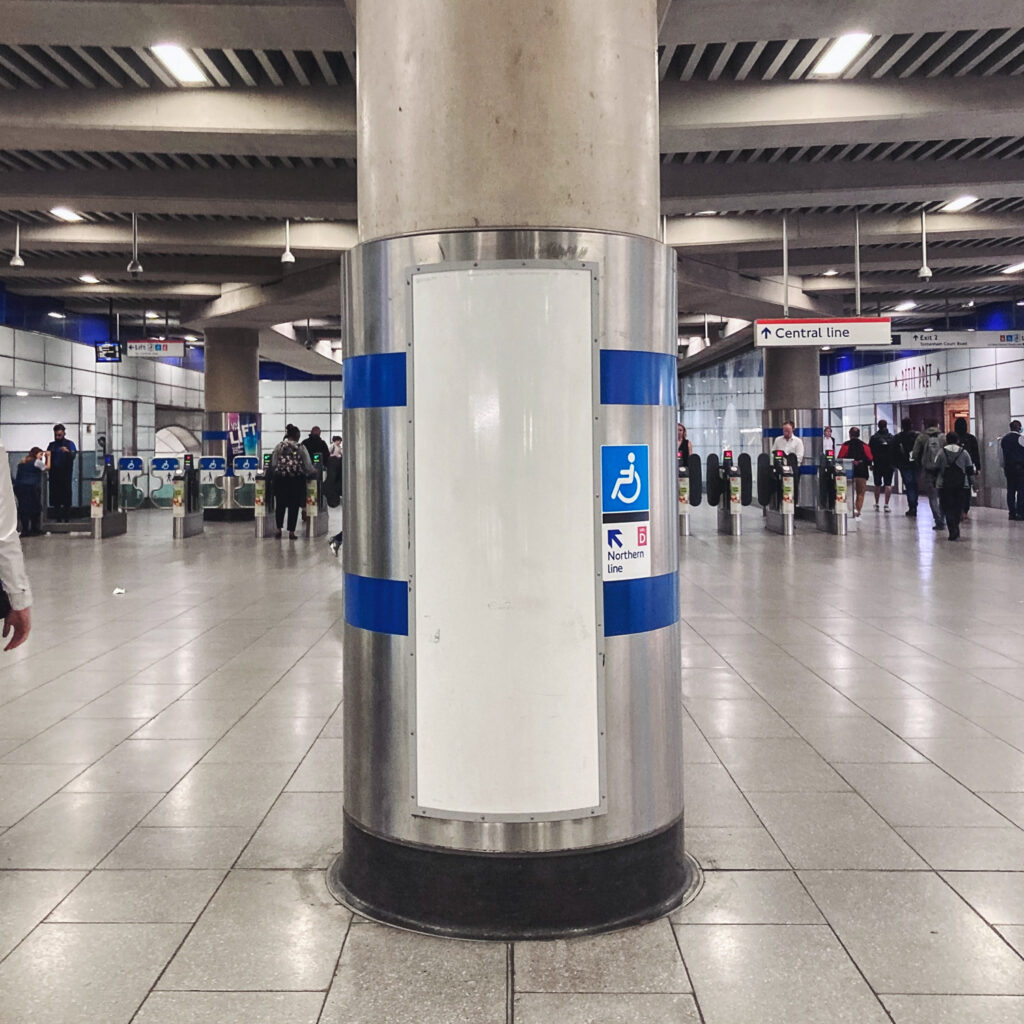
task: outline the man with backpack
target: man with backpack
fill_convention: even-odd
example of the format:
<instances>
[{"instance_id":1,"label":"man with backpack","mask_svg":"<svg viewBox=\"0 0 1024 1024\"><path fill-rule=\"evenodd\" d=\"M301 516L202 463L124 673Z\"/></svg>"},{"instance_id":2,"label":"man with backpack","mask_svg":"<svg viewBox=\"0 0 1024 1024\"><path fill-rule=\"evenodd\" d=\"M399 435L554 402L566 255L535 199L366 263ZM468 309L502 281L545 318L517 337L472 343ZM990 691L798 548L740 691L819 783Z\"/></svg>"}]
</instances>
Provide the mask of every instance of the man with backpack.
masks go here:
<instances>
[{"instance_id":1,"label":"man with backpack","mask_svg":"<svg viewBox=\"0 0 1024 1024\"><path fill-rule=\"evenodd\" d=\"M860 429L855 426L849 429L849 440L842 445L838 455L839 460L852 459L854 463L853 474L855 493L855 501L854 518L860 517L866 491L869 469L873 459L871 448L860 439Z\"/></svg>"},{"instance_id":2,"label":"man with backpack","mask_svg":"<svg viewBox=\"0 0 1024 1024\"><path fill-rule=\"evenodd\" d=\"M943 530L946 526L944 513L940 502L937 483L938 473L938 460L943 448L943 436L939 431L938 421L930 418L925 425L925 431L917 436L911 456L912 466L921 468L923 489L928 499L934 520L933 530Z\"/></svg>"},{"instance_id":3,"label":"man with backpack","mask_svg":"<svg viewBox=\"0 0 1024 1024\"><path fill-rule=\"evenodd\" d=\"M908 509L904 515L916 518L918 501L918 467L911 463L911 457L918 434L912 427L912 420L908 417L904 417L901 422L902 429L894 438L895 443L896 465L899 470L908 504Z\"/></svg>"},{"instance_id":4,"label":"man with backpack","mask_svg":"<svg viewBox=\"0 0 1024 1024\"><path fill-rule=\"evenodd\" d=\"M887 420L879 419L877 432L872 435L868 443L872 456L872 470L874 481L874 510L879 512L879 498L883 485L885 490L884 512L889 514L893 480L896 464L896 445L895 438L888 429Z\"/></svg>"},{"instance_id":5,"label":"man with backpack","mask_svg":"<svg viewBox=\"0 0 1024 1024\"><path fill-rule=\"evenodd\" d=\"M968 450L963 444L960 435L950 431L945 437L946 443L939 453L936 464L937 480L941 505L948 528L950 542L959 539L961 518L970 486L970 481L974 471L974 463Z\"/></svg>"}]
</instances>

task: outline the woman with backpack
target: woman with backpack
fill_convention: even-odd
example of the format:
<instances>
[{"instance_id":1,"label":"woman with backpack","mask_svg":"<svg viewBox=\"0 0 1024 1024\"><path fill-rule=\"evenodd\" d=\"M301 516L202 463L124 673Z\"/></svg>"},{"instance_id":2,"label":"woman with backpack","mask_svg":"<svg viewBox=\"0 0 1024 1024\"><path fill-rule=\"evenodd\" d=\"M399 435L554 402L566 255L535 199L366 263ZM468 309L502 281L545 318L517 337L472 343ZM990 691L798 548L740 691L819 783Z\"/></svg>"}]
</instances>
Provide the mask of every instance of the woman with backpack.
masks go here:
<instances>
[{"instance_id":1,"label":"woman with backpack","mask_svg":"<svg viewBox=\"0 0 1024 1024\"><path fill-rule=\"evenodd\" d=\"M864 501L869 475L869 467L874 459L870 447L861 440L859 427L854 426L849 429L849 440L844 443L839 452L839 460L852 459L854 463L853 474L855 493L855 502L854 517L859 519Z\"/></svg>"},{"instance_id":2,"label":"woman with backpack","mask_svg":"<svg viewBox=\"0 0 1024 1024\"><path fill-rule=\"evenodd\" d=\"M297 426L288 423L284 438L274 449L271 460L275 498L276 537L281 538L286 510L288 519L287 526L290 539L296 539L295 531L300 508L306 503L306 480L313 475L313 467L308 450L299 443L301 434Z\"/></svg>"},{"instance_id":3,"label":"woman with backpack","mask_svg":"<svg viewBox=\"0 0 1024 1024\"><path fill-rule=\"evenodd\" d=\"M963 445L961 437L956 432L948 432L945 438L946 442L937 459L937 481L941 505L948 528L949 541L959 540L961 518L970 487L970 481L974 471L974 464L968 449Z\"/></svg>"}]
</instances>

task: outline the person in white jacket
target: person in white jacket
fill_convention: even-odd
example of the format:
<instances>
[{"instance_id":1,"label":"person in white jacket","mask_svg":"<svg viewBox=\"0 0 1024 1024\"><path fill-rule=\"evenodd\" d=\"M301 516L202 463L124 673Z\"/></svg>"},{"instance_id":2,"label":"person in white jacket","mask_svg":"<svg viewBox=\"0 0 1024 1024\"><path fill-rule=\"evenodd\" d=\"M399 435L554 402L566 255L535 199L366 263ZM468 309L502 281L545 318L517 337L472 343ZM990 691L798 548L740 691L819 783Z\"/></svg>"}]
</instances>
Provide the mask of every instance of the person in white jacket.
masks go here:
<instances>
[{"instance_id":1,"label":"person in white jacket","mask_svg":"<svg viewBox=\"0 0 1024 1024\"><path fill-rule=\"evenodd\" d=\"M26 641L31 628L31 612L32 596L17 528L18 522L17 505L9 472L0 472L0 580L7 598L3 602L4 608L2 637L11 637L3 650L12 650ZM0 441L0 466L8 465L6 449Z\"/></svg>"}]
</instances>

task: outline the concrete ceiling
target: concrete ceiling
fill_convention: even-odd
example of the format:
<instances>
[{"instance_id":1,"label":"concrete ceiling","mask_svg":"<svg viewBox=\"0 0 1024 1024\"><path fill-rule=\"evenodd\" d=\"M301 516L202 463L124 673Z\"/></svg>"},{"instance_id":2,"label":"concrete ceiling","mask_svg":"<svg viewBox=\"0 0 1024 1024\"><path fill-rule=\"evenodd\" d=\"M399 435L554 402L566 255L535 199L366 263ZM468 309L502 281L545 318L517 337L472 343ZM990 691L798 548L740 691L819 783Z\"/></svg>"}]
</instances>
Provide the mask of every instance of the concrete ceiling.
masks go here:
<instances>
[{"instance_id":1,"label":"concrete ceiling","mask_svg":"<svg viewBox=\"0 0 1024 1024\"><path fill-rule=\"evenodd\" d=\"M112 301L135 310L151 298L195 326L244 322L266 330L293 317L338 316L337 257L356 241L355 3L342 0L121 0L0 0L0 278L10 291L63 298L71 309L89 310ZM855 0L839 5L803 0L754 5L741 0L660 0L662 197L669 241L680 254L680 310L747 319L776 312L781 304L781 218L787 215L791 254L790 306L796 312L850 312L853 301L853 215L860 210L864 301L870 309L915 297L920 311L1024 298L1024 275L1002 275L1002 269L1024 258L1024 9L1019 0ZM814 81L809 72L832 38L851 30L871 31L873 41L838 81ZM155 60L149 46L169 39L191 48L210 78L210 88L182 89ZM139 214L143 280L128 279L131 210ZM919 210L928 210L932 280L920 282ZM979 198L965 214L940 214L941 204L964 192ZM21 225L25 269L8 268L15 222ZM295 265L282 267L283 219L290 218ZM62 224L47 212L60 203L83 213L82 223ZM297 343L286 334L272 340L277 349ZM101 278L97 286L77 281L84 272Z\"/></svg>"}]
</instances>

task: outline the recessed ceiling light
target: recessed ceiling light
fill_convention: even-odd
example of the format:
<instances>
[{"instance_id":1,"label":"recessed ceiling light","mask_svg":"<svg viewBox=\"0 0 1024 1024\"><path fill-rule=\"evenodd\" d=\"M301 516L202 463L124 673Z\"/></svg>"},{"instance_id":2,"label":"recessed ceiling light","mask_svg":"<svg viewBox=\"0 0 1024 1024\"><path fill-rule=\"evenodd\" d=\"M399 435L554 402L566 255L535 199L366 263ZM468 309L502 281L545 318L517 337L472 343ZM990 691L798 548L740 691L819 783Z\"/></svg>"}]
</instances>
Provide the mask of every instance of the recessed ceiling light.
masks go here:
<instances>
[{"instance_id":1,"label":"recessed ceiling light","mask_svg":"<svg viewBox=\"0 0 1024 1024\"><path fill-rule=\"evenodd\" d=\"M199 340L197 336L193 334L188 334L184 336L184 340L191 343L195 343Z\"/></svg>"},{"instance_id":2,"label":"recessed ceiling light","mask_svg":"<svg viewBox=\"0 0 1024 1024\"><path fill-rule=\"evenodd\" d=\"M29 391L19 390L15 392L17 397L26 397L29 395Z\"/></svg>"},{"instance_id":3,"label":"recessed ceiling light","mask_svg":"<svg viewBox=\"0 0 1024 1024\"><path fill-rule=\"evenodd\" d=\"M58 320L64 320L66 316L62 313L54 311L50 311L47 315L51 318Z\"/></svg>"},{"instance_id":4,"label":"recessed ceiling light","mask_svg":"<svg viewBox=\"0 0 1024 1024\"><path fill-rule=\"evenodd\" d=\"M68 207L60 206L51 208L50 214L66 222L71 223L81 222L84 218L79 214Z\"/></svg>"},{"instance_id":5,"label":"recessed ceiling light","mask_svg":"<svg viewBox=\"0 0 1024 1024\"><path fill-rule=\"evenodd\" d=\"M210 81L191 54L183 48L172 43L159 43L150 47L160 62L178 81L182 85L209 85Z\"/></svg>"},{"instance_id":6,"label":"recessed ceiling light","mask_svg":"<svg viewBox=\"0 0 1024 1024\"><path fill-rule=\"evenodd\" d=\"M976 329L971 327L968 327L967 330L969 332L975 332Z\"/></svg>"},{"instance_id":7,"label":"recessed ceiling light","mask_svg":"<svg viewBox=\"0 0 1024 1024\"><path fill-rule=\"evenodd\" d=\"M89 274L83 274L79 276L78 280L83 283L90 284L99 284L99 279L95 275Z\"/></svg>"},{"instance_id":8,"label":"recessed ceiling light","mask_svg":"<svg viewBox=\"0 0 1024 1024\"><path fill-rule=\"evenodd\" d=\"M158 320L162 319L162 315L154 311L147 311L145 314L145 320Z\"/></svg>"},{"instance_id":9,"label":"recessed ceiling light","mask_svg":"<svg viewBox=\"0 0 1024 1024\"><path fill-rule=\"evenodd\" d=\"M693 216L699 216L703 217L708 216L713 216L717 215L718 211L712 210L705 210L701 211L697 211Z\"/></svg>"},{"instance_id":10,"label":"recessed ceiling light","mask_svg":"<svg viewBox=\"0 0 1024 1024\"><path fill-rule=\"evenodd\" d=\"M872 38L872 33L857 32L846 34L837 38L828 48L810 73L809 78L824 78L837 77L843 73L861 52Z\"/></svg>"},{"instance_id":11,"label":"recessed ceiling light","mask_svg":"<svg viewBox=\"0 0 1024 1024\"><path fill-rule=\"evenodd\" d=\"M160 44L150 47L154 54L181 85L209 85L209 80L193 57L181 46L174 44Z\"/></svg>"},{"instance_id":12,"label":"recessed ceiling light","mask_svg":"<svg viewBox=\"0 0 1024 1024\"><path fill-rule=\"evenodd\" d=\"M894 306L894 311L899 312L905 312L916 308L917 304L914 300L906 300Z\"/></svg>"},{"instance_id":13,"label":"recessed ceiling light","mask_svg":"<svg viewBox=\"0 0 1024 1024\"><path fill-rule=\"evenodd\" d=\"M962 195L947 203L941 208L939 212L946 213L952 213L959 212L978 201L978 197L970 195Z\"/></svg>"},{"instance_id":14,"label":"recessed ceiling light","mask_svg":"<svg viewBox=\"0 0 1024 1024\"><path fill-rule=\"evenodd\" d=\"M1024 300L1020 301L1017 301L1016 304L1018 306L1024 306Z\"/></svg>"},{"instance_id":15,"label":"recessed ceiling light","mask_svg":"<svg viewBox=\"0 0 1024 1024\"><path fill-rule=\"evenodd\" d=\"M838 270L834 269L830 269L825 271L824 271L822 276L831 277L838 276Z\"/></svg>"},{"instance_id":16,"label":"recessed ceiling light","mask_svg":"<svg viewBox=\"0 0 1024 1024\"><path fill-rule=\"evenodd\" d=\"M1024 271L1024 261L1005 268L1001 272L1005 274L1012 274Z\"/></svg>"}]
</instances>

